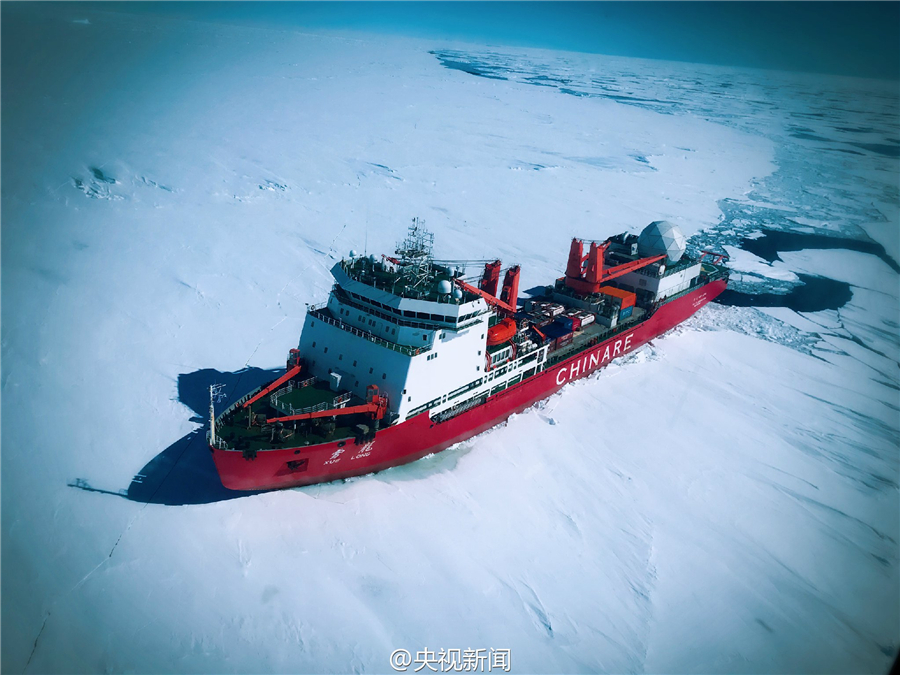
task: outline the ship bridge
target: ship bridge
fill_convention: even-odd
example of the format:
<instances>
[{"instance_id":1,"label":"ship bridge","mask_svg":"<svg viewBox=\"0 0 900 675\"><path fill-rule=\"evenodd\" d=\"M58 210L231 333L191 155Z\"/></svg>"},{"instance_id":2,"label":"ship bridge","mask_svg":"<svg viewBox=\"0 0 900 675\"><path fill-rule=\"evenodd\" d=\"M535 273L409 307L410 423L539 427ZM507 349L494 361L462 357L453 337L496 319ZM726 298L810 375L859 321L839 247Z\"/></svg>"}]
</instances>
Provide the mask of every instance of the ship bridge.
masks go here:
<instances>
[{"instance_id":1,"label":"ship bridge","mask_svg":"<svg viewBox=\"0 0 900 675\"><path fill-rule=\"evenodd\" d=\"M409 411L481 376L485 365L486 334L493 310L481 294L470 291L456 281L462 277L461 270L435 263L431 254L431 234L419 227L417 223L397 248L395 256L361 256L353 253L333 266L331 272L335 282L326 305L309 308L298 347L310 373L324 380L336 381L340 387L362 398L368 385L375 384L388 397L390 411L400 419Z\"/></svg>"}]
</instances>

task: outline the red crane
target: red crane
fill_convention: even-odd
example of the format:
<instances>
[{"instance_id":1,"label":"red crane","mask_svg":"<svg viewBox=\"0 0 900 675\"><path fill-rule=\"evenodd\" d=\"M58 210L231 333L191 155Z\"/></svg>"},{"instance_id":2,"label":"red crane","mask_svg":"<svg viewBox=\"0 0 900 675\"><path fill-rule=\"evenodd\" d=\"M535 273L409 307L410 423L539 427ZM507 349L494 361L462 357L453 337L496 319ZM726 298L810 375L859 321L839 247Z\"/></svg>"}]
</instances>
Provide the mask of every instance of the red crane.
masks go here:
<instances>
[{"instance_id":1,"label":"red crane","mask_svg":"<svg viewBox=\"0 0 900 675\"><path fill-rule=\"evenodd\" d=\"M388 397L378 394L378 387L370 384L367 388L367 402L361 405L339 408L335 408L280 417L268 418L267 423L298 421L326 417L331 417L361 413L371 414L372 419L381 420L387 411Z\"/></svg>"},{"instance_id":2,"label":"red crane","mask_svg":"<svg viewBox=\"0 0 900 675\"><path fill-rule=\"evenodd\" d=\"M253 403L290 380L301 372L302 368L300 361L300 352L296 349L291 349L287 363L288 370L285 374L263 389L243 404L241 408L247 408Z\"/></svg>"},{"instance_id":3,"label":"red crane","mask_svg":"<svg viewBox=\"0 0 900 675\"><path fill-rule=\"evenodd\" d=\"M597 293L600 287L610 280L659 261L667 258L666 254L643 258L616 266L604 269L604 255L611 242L608 240L599 245L595 242L590 242L590 248L587 255L583 255L583 240L573 238L570 250L566 272L565 281L566 285L577 292L585 294Z\"/></svg>"}]
</instances>

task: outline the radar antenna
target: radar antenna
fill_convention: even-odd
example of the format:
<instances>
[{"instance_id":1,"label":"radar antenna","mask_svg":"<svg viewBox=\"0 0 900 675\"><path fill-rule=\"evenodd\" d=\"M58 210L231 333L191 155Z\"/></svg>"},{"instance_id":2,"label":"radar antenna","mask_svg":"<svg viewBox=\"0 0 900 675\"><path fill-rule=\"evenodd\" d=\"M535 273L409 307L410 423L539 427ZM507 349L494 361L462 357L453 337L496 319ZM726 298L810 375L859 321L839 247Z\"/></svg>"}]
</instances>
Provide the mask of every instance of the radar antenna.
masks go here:
<instances>
[{"instance_id":1,"label":"radar antenna","mask_svg":"<svg viewBox=\"0 0 900 675\"><path fill-rule=\"evenodd\" d=\"M412 221L404 240L399 243L395 252L399 257L401 272L409 290L425 291L425 287L432 271L434 234L424 228L424 224L417 216Z\"/></svg>"}]
</instances>

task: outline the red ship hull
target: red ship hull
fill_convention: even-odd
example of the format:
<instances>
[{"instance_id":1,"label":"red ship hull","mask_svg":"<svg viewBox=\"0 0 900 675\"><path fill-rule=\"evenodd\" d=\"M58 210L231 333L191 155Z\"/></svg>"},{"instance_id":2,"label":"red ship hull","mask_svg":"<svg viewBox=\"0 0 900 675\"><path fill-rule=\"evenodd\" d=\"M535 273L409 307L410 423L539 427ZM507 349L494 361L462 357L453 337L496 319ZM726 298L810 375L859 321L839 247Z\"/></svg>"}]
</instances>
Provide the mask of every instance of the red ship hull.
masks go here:
<instances>
[{"instance_id":1,"label":"red ship hull","mask_svg":"<svg viewBox=\"0 0 900 675\"><path fill-rule=\"evenodd\" d=\"M373 441L358 445L349 439L318 445L259 451L254 459L245 459L241 451L210 447L223 485L232 490L262 490L303 486L372 473L411 462L442 450L491 428L559 390L569 381L583 377L678 325L725 290L727 281L720 278L660 307L652 316L634 327L552 366L520 383L488 398L487 402L444 422L434 423L427 411L402 423L378 431Z\"/></svg>"}]
</instances>

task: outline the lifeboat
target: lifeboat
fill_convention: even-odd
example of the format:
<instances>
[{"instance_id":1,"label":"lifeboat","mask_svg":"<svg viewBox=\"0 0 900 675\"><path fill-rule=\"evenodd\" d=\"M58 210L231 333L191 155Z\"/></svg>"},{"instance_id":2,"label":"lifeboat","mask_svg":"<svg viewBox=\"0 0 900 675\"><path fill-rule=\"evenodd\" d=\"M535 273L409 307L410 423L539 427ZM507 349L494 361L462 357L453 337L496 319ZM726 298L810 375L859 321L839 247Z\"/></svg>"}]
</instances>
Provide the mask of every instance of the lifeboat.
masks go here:
<instances>
[{"instance_id":1,"label":"lifeboat","mask_svg":"<svg viewBox=\"0 0 900 675\"><path fill-rule=\"evenodd\" d=\"M489 328L487 338L487 345L492 346L499 345L512 339L516 333L517 329L515 321L510 318L506 318Z\"/></svg>"}]
</instances>

